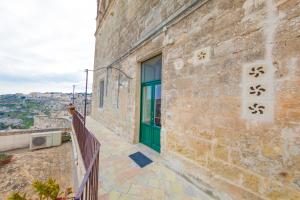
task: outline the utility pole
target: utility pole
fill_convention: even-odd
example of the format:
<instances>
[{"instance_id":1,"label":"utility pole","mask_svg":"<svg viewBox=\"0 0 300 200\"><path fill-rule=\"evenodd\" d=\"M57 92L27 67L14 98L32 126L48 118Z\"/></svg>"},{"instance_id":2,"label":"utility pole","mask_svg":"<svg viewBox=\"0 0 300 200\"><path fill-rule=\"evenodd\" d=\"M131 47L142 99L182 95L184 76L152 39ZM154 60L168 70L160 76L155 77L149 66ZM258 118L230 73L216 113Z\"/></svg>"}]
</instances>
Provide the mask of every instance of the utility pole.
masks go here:
<instances>
[{"instance_id":1,"label":"utility pole","mask_svg":"<svg viewBox=\"0 0 300 200\"><path fill-rule=\"evenodd\" d=\"M75 99L75 85L73 85L73 92L72 103L74 107Z\"/></svg>"},{"instance_id":2,"label":"utility pole","mask_svg":"<svg viewBox=\"0 0 300 200\"><path fill-rule=\"evenodd\" d=\"M86 80L85 91L85 95L84 110L84 128L86 125L86 119L87 109L86 111L87 105L87 95L88 81L88 71L90 70L86 69L85 68L86 76Z\"/></svg>"}]
</instances>

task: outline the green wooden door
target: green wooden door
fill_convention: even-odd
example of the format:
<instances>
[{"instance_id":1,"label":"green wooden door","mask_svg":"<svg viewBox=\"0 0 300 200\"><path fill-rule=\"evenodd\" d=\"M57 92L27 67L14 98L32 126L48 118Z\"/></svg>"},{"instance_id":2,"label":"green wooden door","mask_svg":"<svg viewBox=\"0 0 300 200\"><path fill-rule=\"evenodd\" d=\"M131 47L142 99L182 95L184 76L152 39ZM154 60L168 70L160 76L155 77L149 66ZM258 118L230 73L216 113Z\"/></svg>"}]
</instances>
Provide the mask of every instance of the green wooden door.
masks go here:
<instances>
[{"instance_id":1,"label":"green wooden door","mask_svg":"<svg viewBox=\"0 0 300 200\"><path fill-rule=\"evenodd\" d=\"M152 81L154 82L143 83L142 86L142 91L141 122L141 128L140 141L144 144L159 152L160 152L160 147L161 113L161 81Z\"/></svg>"},{"instance_id":2,"label":"green wooden door","mask_svg":"<svg viewBox=\"0 0 300 200\"><path fill-rule=\"evenodd\" d=\"M160 152L160 147L161 119L161 71L162 59L161 55L160 55L146 61L142 63L142 72L141 95L141 111L140 134L140 142L159 152Z\"/></svg>"}]
</instances>

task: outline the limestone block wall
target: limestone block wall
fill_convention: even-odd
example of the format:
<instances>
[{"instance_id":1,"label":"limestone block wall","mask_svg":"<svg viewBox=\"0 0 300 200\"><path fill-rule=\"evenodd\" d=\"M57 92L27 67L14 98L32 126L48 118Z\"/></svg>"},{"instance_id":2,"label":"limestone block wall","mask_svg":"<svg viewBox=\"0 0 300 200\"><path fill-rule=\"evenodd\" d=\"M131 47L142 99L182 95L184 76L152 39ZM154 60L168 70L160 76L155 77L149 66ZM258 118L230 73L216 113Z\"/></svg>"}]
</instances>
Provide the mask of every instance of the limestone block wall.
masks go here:
<instances>
[{"instance_id":1,"label":"limestone block wall","mask_svg":"<svg viewBox=\"0 0 300 200\"><path fill-rule=\"evenodd\" d=\"M24 148L25 148L29 147L30 139L30 134L26 134L26 133L24 134L15 134L7 135L9 134L4 135L0 135L0 152L3 152L15 149Z\"/></svg>"},{"instance_id":2,"label":"limestone block wall","mask_svg":"<svg viewBox=\"0 0 300 200\"><path fill-rule=\"evenodd\" d=\"M140 73L141 62L161 52L163 58L162 77L162 155L170 161L170 166L194 180L199 182L203 181L209 183L212 187L225 192L233 199L300 199L300 41L300 0L238 0L234 1L222 0L199 1L195 10L191 9L146 40L142 45L123 56L137 42L171 16L177 10L192 2L188 1L117 1L113 3L96 34L95 68L108 66L121 56L122 58L112 66L120 68L134 78L130 81L113 69L94 72L92 117L131 142L138 142L139 127ZM99 109L99 82L105 80L105 90L104 107Z\"/></svg>"},{"instance_id":3,"label":"limestone block wall","mask_svg":"<svg viewBox=\"0 0 300 200\"><path fill-rule=\"evenodd\" d=\"M95 69L107 66L120 56L128 51L128 49L144 37L164 20L165 20L173 13L192 0L180 0L164 1L154 0L152 1L110 1L110 9L107 10L103 19L97 19L98 25L96 33L95 64ZM134 140L130 133L135 128L131 125L135 122L134 115L135 108L134 101L135 90L131 88L135 87L135 80L129 82L121 75L121 83L118 81L119 73L113 70L106 71L100 70L94 73L93 94L93 102L92 115L101 120L107 124L113 121L113 129L120 135L122 135L130 141ZM99 109L99 86L101 80L105 80L105 101L104 99L105 109ZM137 73L135 69L128 65L129 69L128 74L134 78ZM137 64L135 59L129 60L125 65ZM127 106L123 106L117 107L122 104ZM106 82L106 77L110 78ZM118 91L118 86L120 90Z\"/></svg>"},{"instance_id":4,"label":"limestone block wall","mask_svg":"<svg viewBox=\"0 0 300 200\"><path fill-rule=\"evenodd\" d=\"M96 39L95 62L95 66L105 66L111 63L115 59L127 51L129 47L133 45L141 38L158 25L161 21L166 19L173 13L185 4L193 0L167 0L161 1L157 0L145 1L146 0L138 1L131 0L127 1L118 1L114 0L110 2L110 10L107 10L101 24L97 29L96 33L97 41Z\"/></svg>"},{"instance_id":5,"label":"limestone block wall","mask_svg":"<svg viewBox=\"0 0 300 200\"><path fill-rule=\"evenodd\" d=\"M43 133L48 132L59 132L57 131L65 132L69 130L67 129L58 128L54 129L38 129L40 130L27 129L15 131L4 131L0 132L0 152L3 152L18 149L25 148L29 148L31 134Z\"/></svg>"}]
</instances>

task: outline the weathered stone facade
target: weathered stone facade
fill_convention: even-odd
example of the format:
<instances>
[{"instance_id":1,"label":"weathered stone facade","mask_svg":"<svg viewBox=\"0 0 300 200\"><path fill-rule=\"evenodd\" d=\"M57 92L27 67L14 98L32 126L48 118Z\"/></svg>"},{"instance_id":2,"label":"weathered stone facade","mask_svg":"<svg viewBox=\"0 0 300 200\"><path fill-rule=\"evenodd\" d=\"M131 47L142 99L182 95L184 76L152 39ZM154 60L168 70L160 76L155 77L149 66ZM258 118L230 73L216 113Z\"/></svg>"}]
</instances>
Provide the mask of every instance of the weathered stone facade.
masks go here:
<instances>
[{"instance_id":1,"label":"weathered stone facade","mask_svg":"<svg viewBox=\"0 0 300 200\"><path fill-rule=\"evenodd\" d=\"M162 115L161 154L169 161L169 165L195 182L206 182L217 190L225 192L233 199L300 199L300 43L300 0L185 0L143 1L127 0L125 1L103 1L99 3L99 14L97 20L95 59L95 68L93 90L92 117L130 142L139 143L141 62L159 54L162 55ZM99 109L99 82L105 79L105 90L104 107ZM108 66L121 69L134 79L128 79L118 71Z\"/></svg>"}]
</instances>

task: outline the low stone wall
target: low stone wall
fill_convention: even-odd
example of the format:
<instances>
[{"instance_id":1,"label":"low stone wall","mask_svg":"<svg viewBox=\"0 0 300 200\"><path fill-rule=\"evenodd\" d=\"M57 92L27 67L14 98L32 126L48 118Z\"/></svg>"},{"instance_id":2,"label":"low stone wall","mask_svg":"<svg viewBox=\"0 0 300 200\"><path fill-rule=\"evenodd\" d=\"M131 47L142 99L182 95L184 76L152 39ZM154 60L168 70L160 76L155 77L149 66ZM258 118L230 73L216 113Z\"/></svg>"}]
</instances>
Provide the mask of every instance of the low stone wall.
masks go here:
<instances>
[{"instance_id":1,"label":"low stone wall","mask_svg":"<svg viewBox=\"0 0 300 200\"><path fill-rule=\"evenodd\" d=\"M40 133L47 132L60 131L65 132L69 130L70 129L60 128L55 128L57 129L52 129L34 130L14 131L0 132L0 152L8 151L16 149L25 148L29 147L30 141L30 135L33 133Z\"/></svg>"},{"instance_id":2,"label":"low stone wall","mask_svg":"<svg viewBox=\"0 0 300 200\"><path fill-rule=\"evenodd\" d=\"M36 115L38 116L34 116L34 128L37 129L57 128L71 128L71 122L68 118L62 117L50 117L46 115Z\"/></svg>"},{"instance_id":3,"label":"low stone wall","mask_svg":"<svg viewBox=\"0 0 300 200\"><path fill-rule=\"evenodd\" d=\"M14 149L25 148L29 147L29 144L30 134L26 134L10 135L0 136L0 152L5 151L13 150Z\"/></svg>"}]
</instances>

